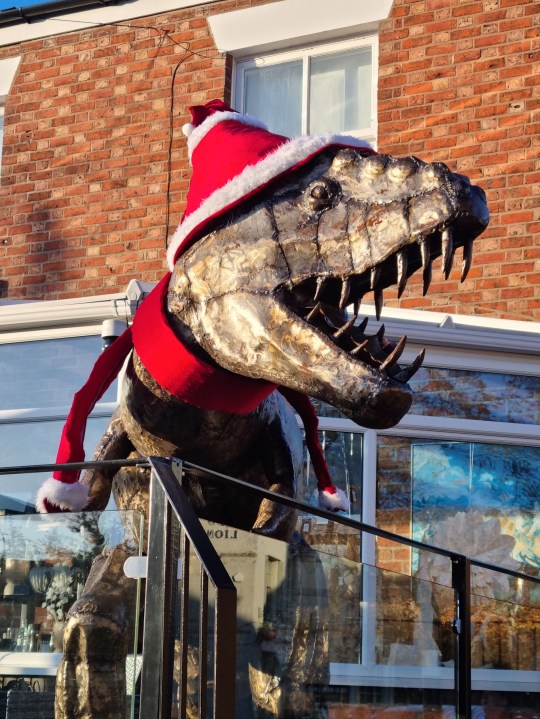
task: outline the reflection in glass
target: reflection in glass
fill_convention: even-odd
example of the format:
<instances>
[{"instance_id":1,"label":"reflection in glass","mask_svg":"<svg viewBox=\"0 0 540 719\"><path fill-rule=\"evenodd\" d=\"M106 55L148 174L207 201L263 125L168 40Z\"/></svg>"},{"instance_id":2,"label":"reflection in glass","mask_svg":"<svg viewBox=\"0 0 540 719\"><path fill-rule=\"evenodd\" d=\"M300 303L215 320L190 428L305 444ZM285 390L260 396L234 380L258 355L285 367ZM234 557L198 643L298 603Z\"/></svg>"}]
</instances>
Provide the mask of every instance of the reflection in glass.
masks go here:
<instances>
[{"instance_id":1,"label":"reflection in glass","mask_svg":"<svg viewBox=\"0 0 540 719\"><path fill-rule=\"evenodd\" d=\"M268 127L272 132L290 137L300 135L302 131L302 60L296 60L267 66L263 65L247 69L244 73L244 104L246 113L265 122Z\"/></svg>"},{"instance_id":2,"label":"reflection in glass","mask_svg":"<svg viewBox=\"0 0 540 719\"><path fill-rule=\"evenodd\" d=\"M0 454L2 467L54 463L64 421L56 421L28 422L5 424L0 423ZM25 512L25 503L33 507L37 490L50 473L35 473L20 475L3 475L0 490L0 509L7 509ZM93 417L88 420L85 441L85 449L87 457L91 457L109 421L109 417Z\"/></svg>"},{"instance_id":3,"label":"reflection in glass","mask_svg":"<svg viewBox=\"0 0 540 719\"><path fill-rule=\"evenodd\" d=\"M309 87L309 124L308 133L317 135L326 132L347 132L369 128L371 124L371 85L372 71L371 47L342 53L334 53L310 58Z\"/></svg>"},{"instance_id":4,"label":"reflection in glass","mask_svg":"<svg viewBox=\"0 0 540 719\"><path fill-rule=\"evenodd\" d=\"M76 337L5 344L0 344L0 369L2 377L2 384L0 388L0 410L70 406L74 393L86 382L89 373L101 350L101 337L97 336ZM116 400L115 382L100 401L105 402Z\"/></svg>"},{"instance_id":5,"label":"reflection in glass","mask_svg":"<svg viewBox=\"0 0 540 719\"><path fill-rule=\"evenodd\" d=\"M412 414L434 416L439 416L513 423L540 424L540 377L440 368L422 367L410 381L413 392Z\"/></svg>"},{"instance_id":6,"label":"reflection in glass","mask_svg":"<svg viewBox=\"0 0 540 719\"><path fill-rule=\"evenodd\" d=\"M540 567L540 523L538 518L540 505L540 448L461 442L449 442L380 436L379 440L377 480L378 484L377 519L379 526L426 541L479 558L536 573Z\"/></svg>"},{"instance_id":7,"label":"reflection in glass","mask_svg":"<svg viewBox=\"0 0 540 719\"><path fill-rule=\"evenodd\" d=\"M351 514L359 514L361 510L362 493L363 449L363 435L350 432L338 432L327 430L319 431L319 440L334 484L345 492L351 503ZM316 478L306 449L304 446L305 477L303 486L297 487L297 498L312 504L318 504L318 492Z\"/></svg>"}]
</instances>

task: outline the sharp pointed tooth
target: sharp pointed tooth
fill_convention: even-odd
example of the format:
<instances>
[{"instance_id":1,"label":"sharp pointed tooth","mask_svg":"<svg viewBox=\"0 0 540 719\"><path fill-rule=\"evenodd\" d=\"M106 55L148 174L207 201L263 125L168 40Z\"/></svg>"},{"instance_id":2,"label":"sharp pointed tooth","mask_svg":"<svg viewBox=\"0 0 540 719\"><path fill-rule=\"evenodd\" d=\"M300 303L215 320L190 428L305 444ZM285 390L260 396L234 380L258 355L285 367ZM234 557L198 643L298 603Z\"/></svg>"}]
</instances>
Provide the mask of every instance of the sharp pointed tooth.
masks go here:
<instances>
[{"instance_id":1,"label":"sharp pointed tooth","mask_svg":"<svg viewBox=\"0 0 540 719\"><path fill-rule=\"evenodd\" d=\"M374 292L375 305L376 313L376 319L379 320L381 315L384 303L383 292L382 288L377 288Z\"/></svg>"},{"instance_id":2,"label":"sharp pointed tooth","mask_svg":"<svg viewBox=\"0 0 540 719\"><path fill-rule=\"evenodd\" d=\"M357 315L358 315L360 311L362 298L360 297L359 297L354 300L354 314Z\"/></svg>"},{"instance_id":3,"label":"sharp pointed tooth","mask_svg":"<svg viewBox=\"0 0 540 719\"><path fill-rule=\"evenodd\" d=\"M385 330L385 326L386 325L382 324L381 325L375 336L378 338L379 342L380 345L381 343L381 342L384 338Z\"/></svg>"},{"instance_id":4,"label":"sharp pointed tooth","mask_svg":"<svg viewBox=\"0 0 540 719\"><path fill-rule=\"evenodd\" d=\"M396 255L397 265L398 291L398 298L400 298L407 285L407 269L408 261L407 252L405 248Z\"/></svg>"},{"instance_id":5,"label":"sharp pointed tooth","mask_svg":"<svg viewBox=\"0 0 540 719\"><path fill-rule=\"evenodd\" d=\"M422 349L420 353L409 367L405 368L403 377L402 381L407 382L418 370L422 366L425 356L425 349ZM401 380L401 373L400 378Z\"/></svg>"},{"instance_id":6,"label":"sharp pointed tooth","mask_svg":"<svg viewBox=\"0 0 540 719\"><path fill-rule=\"evenodd\" d=\"M370 290L374 290L378 284L380 277L381 272L380 267L377 266L372 268L370 274Z\"/></svg>"},{"instance_id":7,"label":"sharp pointed tooth","mask_svg":"<svg viewBox=\"0 0 540 719\"><path fill-rule=\"evenodd\" d=\"M387 372L396 365L404 350L407 340L406 336L402 336L394 349L383 362L380 367L381 370L386 370Z\"/></svg>"},{"instance_id":8,"label":"sharp pointed tooth","mask_svg":"<svg viewBox=\"0 0 540 719\"><path fill-rule=\"evenodd\" d=\"M366 328L368 323L368 317L365 317L361 323L358 328L359 330L362 334L365 333Z\"/></svg>"},{"instance_id":9,"label":"sharp pointed tooth","mask_svg":"<svg viewBox=\"0 0 540 719\"><path fill-rule=\"evenodd\" d=\"M432 276L432 261L430 257L428 261L424 267L423 274L423 295L425 296L427 293L431 282Z\"/></svg>"},{"instance_id":10,"label":"sharp pointed tooth","mask_svg":"<svg viewBox=\"0 0 540 719\"><path fill-rule=\"evenodd\" d=\"M429 241L425 238L420 238L418 242L420 249L422 265L423 269L428 265L430 258L430 248Z\"/></svg>"},{"instance_id":11,"label":"sharp pointed tooth","mask_svg":"<svg viewBox=\"0 0 540 719\"><path fill-rule=\"evenodd\" d=\"M444 277L447 280L452 270L453 264L454 253L453 244L453 236L451 230L446 228L441 231L442 266Z\"/></svg>"},{"instance_id":12,"label":"sharp pointed tooth","mask_svg":"<svg viewBox=\"0 0 540 719\"><path fill-rule=\"evenodd\" d=\"M310 322L314 319L322 312L321 304L320 302L315 305L315 306L308 314L304 319L308 322Z\"/></svg>"},{"instance_id":13,"label":"sharp pointed tooth","mask_svg":"<svg viewBox=\"0 0 540 719\"><path fill-rule=\"evenodd\" d=\"M316 285L316 289L314 297L315 301L321 299L322 292L323 292L326 281L326 278L320 276L317 278Z\"/></svg>"},{"instance_id":14,"label":"sharp pointed tooth","mask_svg":"<svg viewBox=\"0 0 540 719\"><path fill-rule=\"evenodd\" d=\"M341 293L339 303L339 309L343 310L346 306L350 294L351 286L351 282L349 278L347 278L342 281Z\"/></svg>"},{"instance_id":15,"label":"sharp pointed tooth","mask_svg":"<svg viewBox=\"0 0 540 719\"><path fill-rule=\"evenodd\" d=\"M333 336L336 339L340 337L350 329L354 324L357 318L357 316L353 316L352 318L348 320L345 324L334 333Z\"/></svg>"},{"instance_id":16,"label":"sharp pointed tooth","mask_svg":"<svg viewBox=\"0 0 540 719\"><path fill-rule=\"evenodd\" d=\"M367 339L362 342L363 343L357 344L357 345L350 353L351 356L354 356L361 352L361 351L367 347L369 340Z\"/></svg>"},{"instance_id":17,"label":"sharp pointed tooth","mask_svg":"<svg viewBox=\"0 0 540 719\"><path fill-rule=\"evenodd\" d=\"M465 243L463 249L463 256L461 276L461 283L465 280L472 264L473 252L473 242L474 241L470 240Z\"/></svg>"}]
</instances>

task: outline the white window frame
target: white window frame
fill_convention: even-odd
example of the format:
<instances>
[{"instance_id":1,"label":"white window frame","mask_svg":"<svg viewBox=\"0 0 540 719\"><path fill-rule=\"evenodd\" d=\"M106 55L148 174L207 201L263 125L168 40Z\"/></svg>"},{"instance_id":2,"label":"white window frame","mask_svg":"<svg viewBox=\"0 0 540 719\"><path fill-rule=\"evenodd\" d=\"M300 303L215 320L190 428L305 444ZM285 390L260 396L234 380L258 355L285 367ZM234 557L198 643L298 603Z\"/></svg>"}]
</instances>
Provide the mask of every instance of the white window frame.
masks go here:
<instances>
[{"instance_id":1,"label":"white window frame","mask_svg":"<svg viewBox=\"0 0 540 719\"><path fill-rule=\"evenodd\" d=\"M403 356L403 364L412 361L422 347L427 348L424 366L537 377L540 373L540 324L534 323L407 310L388 309L381 319L387 329L386 336L395 339L405 334L411 339ZM319 417L319 430L357 433L363 435L363 454L362 521L376 527L376 494L377 446L379 436L396 436L497 444L520 445L540 448L540 425L533 425L408 414L395 427L384 430L364 429L347 418ZM392 686L451 689L454 685L454 669L449 667L388 666L375 663L375 639L376 623L371 610L374 605L373 587L366 580L363 592L363 617L361 662L357 664L331 664L331 685L386 686L391 676ZM538 691L539 671L490 669L473 669L472 690ZM363 535L361 563L376 567L375 538L371 535ZM363 310L370 318L371 333L378 329L371 308L363 305ZM477 350L486 345L490 350Z\"/></svg>"},{"instance_id":2,"label":"white window frame","mask_svg":"<svg viewBox=\"0 0 540 719\"><path fill-rule=\"evenodd\" d=\"M346 133L370 142L375 148L377 137L377 93L378 71L378 35L374 34L344 41L315 45L243 59L235 60L233 68L232 87L233 106L240 112L245 112L245 100L243 91L244 83L244 75L246 71L255 67L270 66L301 59L303 66L302 97L302 125L301 134L308 134L309 110L309 65L311 58L320 56L340 53L370 47L372 56L371 75L371 117L370 126L346 131ZM331 129L338 133L339 128Z\"/></svg>"}]
</instances>

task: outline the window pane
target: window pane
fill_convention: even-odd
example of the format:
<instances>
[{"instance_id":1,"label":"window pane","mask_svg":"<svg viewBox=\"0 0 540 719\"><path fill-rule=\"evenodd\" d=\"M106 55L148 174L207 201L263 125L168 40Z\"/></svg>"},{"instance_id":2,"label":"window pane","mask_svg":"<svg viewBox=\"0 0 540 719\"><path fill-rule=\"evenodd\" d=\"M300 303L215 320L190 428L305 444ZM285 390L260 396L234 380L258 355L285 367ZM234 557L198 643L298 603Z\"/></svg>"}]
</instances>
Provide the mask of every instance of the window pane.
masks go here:
<instances>
[{"instance_id":1,"label":"window pane","mask_svg":"<svg viewBox=\"0 0 540 719\"><path fill-rule=\"evenodd\" d=\"M411 414L437 416L529 424L540 424L540 377L460 370L422 367L410 381L414 396Z\"/></svg>"},{"instance_id":2,"label":"window pane","mask_svg":"<svg viewBox=\"0 0 540 719\"><path fill-rule=\"evenodd\" d=\"M330 473L334 484L345 492L351 503L351 514L357 514L361 513L362 491L362 478L363 436L359 434L324 430L319 432L319 438ZM316 478L306 449L305 460L307 469L306 474L306 480L304 486L298 488L298 499L317 505L318 501L318 494Z\"/></svg>"},{"instance_id":3,"label":"window pane","mask_svg":"<svg viewBox=\"0 0 540 719\"><path fill-rule=\"evenodd\" d=\"M43 421L22 423L0 424L0 465L3 467L54 463L64 421ZM1 476L0 501L0 509L8 508L23 511L24 507L17 507L9 498L17 500L15 502L34 504L36 492L50 473L11 475ZM91 458L105 428L110 420L106 417L97 417L88 419L85 440L85 448L87 460Z\"/></svg>"},{"instance_id":4,"label":"window pane","mask_svg":"<svg viewBox=\"0 0 540 719\"><path fill-rule=\"evenodd\" d=\"M302 60L267 66L250 68L244 72L244 105L246 113L263 121L272 132L291 137L301 134L302 130Z\"/></svg>"},{"instance_id":5,"label":"window pane","mask_svg":"<svg viewBox=\"0 0 540 719\"><path fill-rule=\"evenodd\" d=\"M352 131L371 127L372 66L371 47L344 53L332 54L315 57L310 60L309 117L309 133L318 134L328 131L335 132Z\"/></svg>"},{"instance_id":6,"label":"window pane","mask_svg":"<svg viewBox=\"0 0 540 719\"><path fill-rule=\"evenodd\" d=\"M452 442L381 436L379 440L377 477L377 524L383 528L494 563L535 572L540 571L540 448L465 442Z\"/></svg>"},{"instance_id":7,"label":"window pane","mask_svg":"<svg viewBox=\"0 0 540 719\"><path fill-rule=\"evenodd\" d=\"M0 389L0 410L70 406L74 394L86 381L93 365L101 351L101 338L97 336L89 336L7 344L0 345L0 374L2 378ZM116 401L115 382L100 401Z\"/></svg>"}]
</instances>

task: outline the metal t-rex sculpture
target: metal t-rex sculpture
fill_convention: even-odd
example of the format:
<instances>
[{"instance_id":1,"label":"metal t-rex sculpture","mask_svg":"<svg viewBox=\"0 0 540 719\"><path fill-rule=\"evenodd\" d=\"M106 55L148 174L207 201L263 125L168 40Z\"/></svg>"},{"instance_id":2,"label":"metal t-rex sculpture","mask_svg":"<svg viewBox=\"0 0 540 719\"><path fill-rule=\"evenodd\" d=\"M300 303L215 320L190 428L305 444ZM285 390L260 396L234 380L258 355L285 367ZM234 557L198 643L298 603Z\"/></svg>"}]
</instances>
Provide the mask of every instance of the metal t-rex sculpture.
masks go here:
<instances>
[{"instance_id":1,"label":"metal t-rex sculpture","mask_svg":"<svg viewBox=\"0 0 540 719\"><path fill-rule=\"evenodd\" d=\"M484 192L440 163L427 164L415 158L396 159L376 153L352 137L285 138L268 132L262 125L217 101L193 109L188 144L193 171L185 216L168 251L171 271L139 308L133 326L99 358L95 372L76 398L62 438L58 462L82 460L83 420L134 344L124 383L122 400L93 458L116 459L131 455L175 455L291 497L302 466L301 439L291 405L302 415L318 476L321 505L345 510L348 499L331 484L316 439L316 424L306 402L308 394L329 403L363 426L382 428L395 425L410 408L411 394L407 382L421 364L421 355L410 367L398 364L406 339L395 344L385 340L383 331L368 336L365 322L355 323L362 297L372 291L380 315L383 288L396 284L402 293L411 274L422 267L425 292L430 284L432 260L442 254L443 272L448 277L456 248L463 246L463 280L471 264L472 242L487 226L488 216ZM57 717L117 718L122 710L122 649L114 652L129 616L120 555L104 558L89 580L85 596L73 606L66 629L66 650L58 681ZM211 481L203 486L198 512L209 519L280 538L289 538L296 518L273 503L231 493ZM45 483L37 500L41 511L103 509L108 502L115 472L96 470L83 474L60 472ZM145 508L148 479L139 471L120 473L116 480L116 500L121 508ZM101 683L99 656L116 657L114 673L108 670L106 695L87 688ZM95 652L101 626L110 630L110 651ZM112 587L110 576L116 576L113 604L102 587Z\"/></svg>"}]
</instances>

